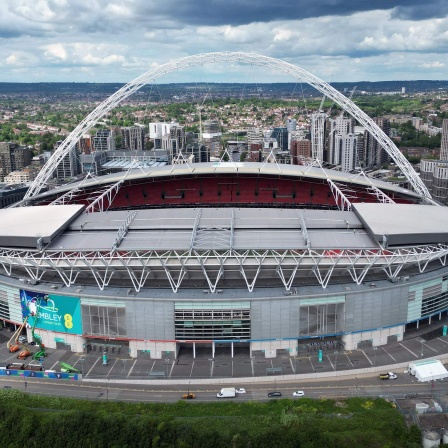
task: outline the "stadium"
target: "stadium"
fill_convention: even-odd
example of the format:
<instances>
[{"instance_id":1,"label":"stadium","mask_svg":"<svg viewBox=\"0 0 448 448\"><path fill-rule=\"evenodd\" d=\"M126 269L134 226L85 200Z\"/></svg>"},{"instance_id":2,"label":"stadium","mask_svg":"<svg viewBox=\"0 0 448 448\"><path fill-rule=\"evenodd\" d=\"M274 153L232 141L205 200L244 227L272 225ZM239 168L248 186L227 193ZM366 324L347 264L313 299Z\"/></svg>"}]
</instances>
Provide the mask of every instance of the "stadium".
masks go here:
<instances>
[{"instance_id":1,"label":"stadium","mask_svg":"<svg viewBox=\"0 0 448 448\"><path fill-rule=\"evenodd\" d=\"M0 319L9 324L19 325L32 313L37 331L45 346L80 352L92 350L99 345L129 352L131 356L161 359L168 354L207 352L213 359L217 350L271 358L282 355L296 356L303 340L337 341L349 350L365 346L378 346L401 340L407 329L439 320L448 309L448 227L448 210L434 202L418 176L387 136L347 98L302 69L274 59L243 53L215 53L188 57L160 66L125 86L88 115L56 151L29 190L23 202L0 212ZM347 110L377 138L407 176L412 189L406 189L361 175L323 169L318 163L312 166L279 165L275 163L218 162L149 167L84 180L47 191L41 191L59 162L81 136L107 112L144 83L182 67L218 60L256 63L299 75Z\"/></svg>"}]
</instances>

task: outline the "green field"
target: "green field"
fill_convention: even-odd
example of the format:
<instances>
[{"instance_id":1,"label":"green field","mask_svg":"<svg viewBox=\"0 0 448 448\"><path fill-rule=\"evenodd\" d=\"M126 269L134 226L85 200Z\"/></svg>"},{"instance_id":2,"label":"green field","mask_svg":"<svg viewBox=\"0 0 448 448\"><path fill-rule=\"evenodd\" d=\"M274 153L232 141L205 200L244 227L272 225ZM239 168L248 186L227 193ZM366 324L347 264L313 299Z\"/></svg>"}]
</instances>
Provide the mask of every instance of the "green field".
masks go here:
<instances>
[{"instance_id":1,"label":"green field","mask_svg":"<svg viewBox=\"0 0 448 448\"><path fill-rule=\"evenodd\" d=\"M88 401L32 396L16 390L0 390L0 427L4 447L115 447L119 448L132 447L280 447L336 448L341 447L415 448L420 447L420 432L417 427L407 428L400 414L391 403L381 399L352 398L343 401L303 399L284 399L261 402L242 402L230 401L215 403L201 403L190 401L180 401L174 404L108 402Z\"/></svg>"}]
</instances>

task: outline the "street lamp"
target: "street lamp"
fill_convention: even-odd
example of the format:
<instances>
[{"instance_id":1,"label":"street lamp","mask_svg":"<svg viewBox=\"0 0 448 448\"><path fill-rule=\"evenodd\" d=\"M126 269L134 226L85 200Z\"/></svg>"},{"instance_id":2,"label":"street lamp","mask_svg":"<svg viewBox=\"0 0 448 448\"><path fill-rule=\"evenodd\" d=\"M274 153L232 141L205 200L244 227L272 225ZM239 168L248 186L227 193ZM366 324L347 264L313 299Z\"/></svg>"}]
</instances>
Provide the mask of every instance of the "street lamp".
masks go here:
<instances>
[{"instance_id":1,"label":"street lamp","mask_svg":"<svg viewBox=\"0 0 448 448\"><path fill-rule=\"evenodd\" d=\"M166 377L168 377L168 370L169 370L168 368L170 360L171 359L165 358L166 370Z\"/></svg>"},{"instance_id":2,"label":"street lamp","mask_svg":"<svg viewBox=\"0 0 448 448\"><path fill-rule=\"evenodd\" d=\"M208 359L210 362L210 377L212 377L212 365L214 358L210 358Z\"/></svg>"},{"instance_id":3,"label":"street lamp","mask_svg":"<svg viewBox=\"0 0 448 448\"><path fill-rule=\"evenodd\" d=\"M84 374L84 363L85 359L81 357L80 360L82 368L81 370L81 374Z\"/></svg>"},{"instance_id":4,"label":"street lamp","mask_svg":"<svg viewBox=\"0 0 448 448\"><path fill-rule=\"evenodd\" d=\"M338 351L336 351L334 352L335 356L335 371L337 371L337 365L338 355Z\"/></svg>"},{"instance_id":5,"label":"street lamp","mask_svg":"<svg viewBox=\"0 0 448 448\"><path fill-rule=\"evenodd\" d=\"M421 338L421 358L423 358L424 354L424 339Z\"/></svg>"},{"instance_id":6,"label":"street lamp","mask_svg":"<svg viewBox=\"0 0 448 448\"><path fill-rule=\"evenodd\" d=\"M374 355L374 367L376 367L376 357L377 349L378 349L377 347L373 347Z\"/></svg>"},{"instance_id":7,"label":"street lamp","mask_svg":"<svg viewBox=\"0 0 448 448\"><path fill-rule=\"evenodd\" d=\"M108 387L109 379L107 379L106 382L106 401L108 401Z\"/></svg>"}]
</instances>

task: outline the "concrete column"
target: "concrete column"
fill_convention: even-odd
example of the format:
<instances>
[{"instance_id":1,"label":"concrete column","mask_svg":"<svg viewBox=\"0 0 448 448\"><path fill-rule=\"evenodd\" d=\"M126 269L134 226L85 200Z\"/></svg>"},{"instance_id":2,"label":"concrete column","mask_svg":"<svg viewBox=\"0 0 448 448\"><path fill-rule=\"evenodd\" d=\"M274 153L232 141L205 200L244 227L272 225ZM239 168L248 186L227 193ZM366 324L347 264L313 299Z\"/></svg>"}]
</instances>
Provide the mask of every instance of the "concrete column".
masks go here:
<instances>
[{"instance_id":1,"label":"concrete column","mask_svg":"<svg viewBox=\"0 0 448 448\"><path fill-rule=\"evenodd\" d=\"M429 326L431 324L431 320L432 316L430 316L429 319Z\"/></svg>"},{"instance_id":2,"label":"concrete column","mask_svg":"<svg viewBox=\"0 0 448 448\"><path fill-rule=\"evenodd\" d=\"M193 357L195 360L196 356L196 349L195 342L193 342Z\"/></svg>"},{"instance_id":3,"label":"concrete column","mask_svg":"<svg viewBox=\"0 0 448 448\"><path fill-rule=\"evenodd\" d=\"M234 344L235 343L231 342L231 358L235 357L234 356Z\"/></svg>"},{"instance_id":4,"label":"concrete column","mask_svg":"<svg viewBox=\"0 0 448 448\"><path fill-rule=\"evenodd\" d=\"M216 357L215 356L215 342L212 342L212 358Z\"/></svg>"}]
</instances>

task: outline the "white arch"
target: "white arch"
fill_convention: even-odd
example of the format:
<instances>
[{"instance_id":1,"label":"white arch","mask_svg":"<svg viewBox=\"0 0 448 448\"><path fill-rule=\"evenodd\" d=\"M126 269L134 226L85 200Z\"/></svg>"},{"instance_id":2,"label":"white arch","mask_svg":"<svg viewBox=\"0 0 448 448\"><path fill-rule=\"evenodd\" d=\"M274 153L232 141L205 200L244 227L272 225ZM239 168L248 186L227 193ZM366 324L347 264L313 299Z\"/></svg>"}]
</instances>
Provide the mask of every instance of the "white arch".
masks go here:
<instances>
[{"instance_id":1,"label":"white arch","mask_svg":"<svg viewBox=\"0 0 448 448\"><path fill-rule=\"evenodd\" d=\"M430 193L410 164L390 139L373 121L370 117L366 114L349 99L325 82L303 69L281 60L253 53L231 52L218 52L194 55L172 61L150 70L128 83L103 102L85 118L76 127L57 149L38 175L24 197L25 200L39 193L63 158L73 147L82 135L94 126L98 120L115 107L123 100L138 90L146 84L154 81L162 76L172 72L184 69L188 67L218 62L227 63L231 62L252 64L272 68L306 82L314 87L327 97L331 99L354 117L359 123L365 127L394 160L410 182L416 192L425 197L431 198Z\"/></svg>"}]
</instances>

